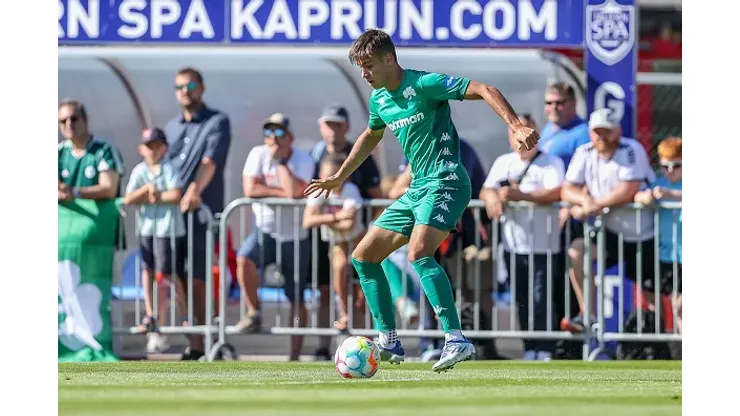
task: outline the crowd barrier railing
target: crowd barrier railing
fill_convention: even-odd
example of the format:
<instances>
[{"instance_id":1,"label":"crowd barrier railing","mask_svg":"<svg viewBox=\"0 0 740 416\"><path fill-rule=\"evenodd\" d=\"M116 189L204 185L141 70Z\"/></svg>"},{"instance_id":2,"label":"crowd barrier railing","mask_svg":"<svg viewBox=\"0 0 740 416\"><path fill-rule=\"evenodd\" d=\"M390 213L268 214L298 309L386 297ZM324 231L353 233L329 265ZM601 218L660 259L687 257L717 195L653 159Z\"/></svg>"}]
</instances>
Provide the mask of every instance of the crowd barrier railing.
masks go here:
<instances>
[{"instance_id":1,"label":"crowd barrier railing","mask_svg":"<svg viewBox=\"0 0 740 416\"><path fill-rule=\"evenodd\" d=\"M203 204L198 210L184 214L185 237L176 237L174 227L170 228L170 235L166 237L153 235L153 249L156 253L158 240L168 240L170 249L169 268L172 273L168 281L161 280L159 276L152 276L152 290L153 316L157 322L156 333L167 335L203 336L205 351L211 350L214 343L214 336L217 328L214 324L214 278L213 274L215 241L214 234L217 229L217 222L210 208ZM133 320L124 318L126 311L119 307L113 318L113 334L118 336L143 335L149 332L138 327L146 313L144 306L144 294L139 237L140 212L138 205L124 205L120 210L121 216L119 238L119 247L123 247L126 238L126 246L124 263L119 281L113 287L113 295L120 300L127 300L133 303ZM196 317L194 282L198 278L204 279L205 292L204 307L202 322ZM184 249L185 265L177 265L181 257L176 251ZM195 271L196 261L204 265L202 271ZM128 230L135 230L133 237L125 237ZM184 269L184 276L177 276L177 269ZM203 247L202 252L196 253L196 247ZM152 229L157 229L157 221L154 220ZM161 313L168 315L166 320L161 318ZM167 293L161 293L164 287L168 288ZM203 253L202 261L196 258ZM194 276L202 272L203 276ZM177 293L181 286L183 291ZM163 308L162 301L167 302ZM131 276L134 281L131 286Z\"/></svg>"},{"instance_id":2,"label":"crowd barrier railing","mask_svg":"<svg viewBox=\"0 0 740 416\"><path fill-rule=\"evenodd\" d=\"M584 247L584 280L582 302L580 310L596 312L583 314L584 332L576 333L561 330L559 320L578 310L570 275L571 258L568 254L570 243L575 238L572 218L564 219L561 212L567 205L538 206L523 202L509 203L500 220L488 221L484 201L472 200L469 205L476 231L464 242L467 229L452 235L458 245L442 261L450 277L461 319L468 322L463 331L469 339L521 339L537 348L560 341L581 343L583 360L594 360L605 354L613 357L615 345L622 342L680 342L682 338L676 326L677 303L669 304L671 314L666 314L665 302L655 301L655 316L669 315L670 327L664 328L663 319L655 319L655 328L645 331L642 307L635 308L635 301L642 298L642 280L657 276L654 292L661 293L659 210L634 203L619 209L635 213L635 228L641 229L646 218L652 221L652 247L637 243L637 276L626 276L623 232L616 233L618 240L617 267L607 268L607 219L617 211L607 211L583 223ZM248 229L256 233L260 245L260 257L264 258L265 233L252 223L251 206L256 203L273 208L275 218L292 218L293 228L282 233L282 221L277 221L272 234L289 234L293 244L292 253L284 253L281 244L276 246L275 264L292 257L293 270L300 270L304 253L299 248L301 243L310 245L308 276L275 274L266 275L269 264L261 264L262 276L248 276L260 280L261 292L268 286L280 287L288 279L293 279L293 317L286 314L291 305L284 295L260 302L263 316L262 334L332 337L347 334L376 336L367 304L353 295L362 296L358 282L350 278L347 283L348 322L346 331L331 326L340 314L334 283L336 277L331 257L327 258L328 267L322 267L322 256L332 256L337 245L334 234L324 235L319 228L311 228L303 239L302 223L306 200L272 198L258 199L241 198L233 201L215 218L207 207L186 216L188 264L185 278L186 298L184 307L176 305L176 286L169 286L168 320L158 320L160 334L204 335L207 360L236 356L236 349L228 341L230 337L244 335L226 317L232 286L227 280L229 230L237 229L237 247L244 239ZM437 339L443 337L402 249L387 258L399 275L398 296L416 305L415 319L406 319L404 308L398 307L399 336ZM194 311L193 275L195 220L204 223L205 254L205 321L197 322ZM114 327L114 335L133 335L144 314L142 296L134 296L134 321ZM674 211L672 238L674 255L679 242L677 227L681 203L661 203L660 207ZM394 201L377 199L362 202L365 218L372 218L373 209L386 207ZM645 269L639 265L646 255L650 249L654 259L653 276L644 276ZM636 332L625 332L625 320L635 310L638 323ZM672 298L679 296L676 270L681 264L673 260ZM142 289L139 261L137 256L134 267L136 293ZM246 316L247 310L243 296L239 296L239 320ZM306 321L296 324L302 304L310 312ZM154 312L159 310L159 285L154 285ZM344 252L350 254L356 241L347 241ZM495 295L507 292L510 301ZM170 245L176 246L175 237L170 236ZM136 247L137 242L131 241L128 248ZM138 221L138 211L134 211L134 221ZM220 272L214 278L214 265ZM341 203L326 203L339 208ZM217 264L213 259L218 248Z\"/></svg>"}]
</instances>

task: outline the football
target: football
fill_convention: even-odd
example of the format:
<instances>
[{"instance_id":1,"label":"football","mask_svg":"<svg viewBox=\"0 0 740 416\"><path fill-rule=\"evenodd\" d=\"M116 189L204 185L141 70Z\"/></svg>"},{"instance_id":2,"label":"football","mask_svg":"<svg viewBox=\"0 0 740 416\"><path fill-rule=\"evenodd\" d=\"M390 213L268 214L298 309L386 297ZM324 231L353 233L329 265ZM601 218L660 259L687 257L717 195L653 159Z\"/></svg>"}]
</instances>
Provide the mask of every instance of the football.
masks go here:
<instances>
[{"instance_id":1,"label":"football","mask_svg":"<svg viewBox=\"0 0 740 416\"><path fill-rule=\"evenodd\" d=\"M379 349L373 340L367 337L361 336L351 336L344 340L337 348L334 359L336 368L339 374L345 378L370 378L376 373L379 367L380 357Z\"/></svg>"}]
</instances>

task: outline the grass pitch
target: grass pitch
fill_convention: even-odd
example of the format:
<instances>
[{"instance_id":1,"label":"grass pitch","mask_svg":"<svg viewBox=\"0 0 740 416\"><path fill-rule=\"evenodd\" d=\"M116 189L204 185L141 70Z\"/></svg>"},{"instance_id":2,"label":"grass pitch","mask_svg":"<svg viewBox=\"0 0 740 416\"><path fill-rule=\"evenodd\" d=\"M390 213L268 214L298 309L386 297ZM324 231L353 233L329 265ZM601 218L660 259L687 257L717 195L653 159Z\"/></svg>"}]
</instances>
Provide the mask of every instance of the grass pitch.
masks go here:
<instances>
[{"instance_id":1,"label":"grass pitch","mask_svg":"<svg viewBox=\"0 0 740 416\"><path fill-rule=\"evenodd\" d=\"M199 363L124 362L111 364L58 364L59 415L170 415L183 416L220 415L346 415L351 414L448 416L476 415L565 415L569 416L656 415L681 415L681 362L499 362L474 361L460 364L447 373L437 374L431 371L431 363L404 363L399 366L384 364L373 378L364 380L345 380L340 377L331 363L273 363L233 362Z\"/></svg>"}]
</instances>

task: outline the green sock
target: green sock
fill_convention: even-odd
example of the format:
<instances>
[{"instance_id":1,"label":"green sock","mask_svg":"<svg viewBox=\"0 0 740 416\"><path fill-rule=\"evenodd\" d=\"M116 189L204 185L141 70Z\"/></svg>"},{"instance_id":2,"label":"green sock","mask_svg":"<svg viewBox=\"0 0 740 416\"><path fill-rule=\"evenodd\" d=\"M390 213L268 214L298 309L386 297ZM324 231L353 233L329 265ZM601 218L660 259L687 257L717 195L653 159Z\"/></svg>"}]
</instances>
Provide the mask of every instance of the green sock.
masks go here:
<instances>
[{"instance_id":1,"label":"green sock","mask_svg":"<svg viewBox=\"0 0 740 416\"><path fill-rule=\"evenodd\" d=\"M403 296L409 297L412 291L414 282L408 272L405 277L406 283L406 292L403 291L403 285L404 277L402 271L392 262L387 258L380 263L387 278L389 284L392 297L394 302L399 298Z\"/></svg>"},{"instance_id":2,"label":"green sock","mask_svg":"<svg viewBox=\"0 0 740 416\"><path fill-rule=\"evenodd\" d=\"M457 312L457 310L449 280L444 270L433 257L424 257L413 262L412 265L419 276L421 285L435 313L439 318L445 333L455 330L461 330L461 326Z\"/></svg>"},{"instance_id":3,"label":"green sock","mask_svg":"<svg viewBox=\"0 0 740 416\"><path fill-rule=\"evenodd\" d=\"M371 312L376 329L388 331L386 330L396 329L394 306L388 281L380 264L376 263L371 263L351 258L351 261L358 274L360 283L365 296L368 307Z\"/></svg>"}]
</instances>

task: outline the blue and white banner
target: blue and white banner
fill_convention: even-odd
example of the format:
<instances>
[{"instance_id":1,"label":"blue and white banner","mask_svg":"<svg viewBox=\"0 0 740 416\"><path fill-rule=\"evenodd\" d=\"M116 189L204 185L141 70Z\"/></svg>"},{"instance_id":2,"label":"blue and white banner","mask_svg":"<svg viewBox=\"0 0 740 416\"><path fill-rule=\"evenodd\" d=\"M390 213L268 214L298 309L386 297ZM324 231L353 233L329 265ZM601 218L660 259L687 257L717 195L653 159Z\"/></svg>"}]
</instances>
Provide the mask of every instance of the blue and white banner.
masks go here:
<instances>
[{"instance_id":1,"label":"blue and white banner","mask_svg":"<svg viewBox=\"0 0 740 416\"><path fill-rule=\"evenodd\" d=\"M350 44L367 28L379 28L389 32L398 45L517 46L580 46L583 42L583 0L320 0L59 0L58 40L60 44L85 43L129 43L133 42L164 43L184 42L330 44Z\"/></svg>"},{"instance_id":2,"label":"blue and white banner","mask_svg":"<svg viewBox=\"0 0 740 416\"><path fill-rule=\"evenodd\" d=\"M176 44L193 43L301 45L306 44L348 45L367 28L378 27L390 33L396 44L409 46L514 47L540 48L557 47L584 48L587 75L588 112L608 106L623 127L624 135L635 137L636 70L638 35L636 0L58 0L58 43L62 45L85 44Z\"/></svg>"},{"instance_id":3,"label":"blue and white banner","mask_svg":"<svg viewBox=\"0 0 740 416\"><path fill-rule=\"evenodd\" d=\"M624 136L636 138L636 97L637 93L636 76L638 53L638 9L634 0L588 0L585 12L586 17L585 38L585 65L588 73L587 88L587 106L589 114L596 109L611 108L613 121L621 123Z\"/></svg>"}]
</instances>

